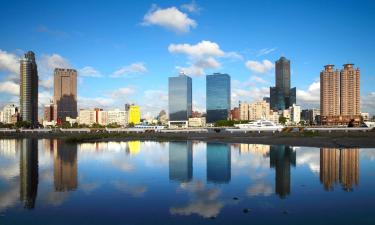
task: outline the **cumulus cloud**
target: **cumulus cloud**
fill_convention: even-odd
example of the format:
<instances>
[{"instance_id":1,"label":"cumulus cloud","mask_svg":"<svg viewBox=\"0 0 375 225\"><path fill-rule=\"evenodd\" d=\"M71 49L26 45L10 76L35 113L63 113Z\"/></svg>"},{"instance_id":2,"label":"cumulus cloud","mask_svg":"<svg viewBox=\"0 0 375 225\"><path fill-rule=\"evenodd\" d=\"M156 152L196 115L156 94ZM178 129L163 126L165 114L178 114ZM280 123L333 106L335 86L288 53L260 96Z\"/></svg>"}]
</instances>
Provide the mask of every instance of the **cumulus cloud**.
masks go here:
<instances>
[{"instance_id":1,"label":"cumulus cloud","mask_svg":"<svg viewBox=\"0 0 375 225\"><path fill-rule=\"evenodd\" d=\"M139 74L143 74L147 72L147 68L145 67L144 63L135 63L125 66L122 67L114 72L112 72L114 73L110 76L115 78L120 77L125 77L130 75Z\"/></svg>"},{"instance_id":2,"label":"cumulus cloud","mask_svg":"<svg viewBox=\"0 0 375 225\"><path fill-rule=\"evenodd\" d=\"M217 43L209 41L204 40L194 45L186 44L170 44L167 50L171 53L176 53L183 54L187 55L191 57L202 57L207 56L209 57L222 56L224 55L224 51L222 51Z\"/></svg>"},{"instance_id":3,"label":"cumulus cloud","mask_svg":"<svg viewBox=\"0 0 375 225\"><path fill-rule=\"evenodd\" d=\"M305 107L312 107L314 108L319 107L320 101L320 81L318 80L310 84L307 90L302 90L298 89L296 95L297 93L297 103L302 106Z\"/></svg>"},{"instance_id":4,"label":"cumulus cloud","mask_svg":"<svg viewBox=\"0 0 375 225\"><path fill-rule=\"evenodd\" d=\"M102 75L99 71L90 66L86 66L78 70L78 74L79 76L88 77L101 77Z\"/></svg>"},{"instance_id":5,"label":"cumulus cloud","mask_svg":"<svg viewBox=\"0 0 375 225\"><path fill-rule=\"evenodd\" d=\"M50 55L49 54L45 54L41 56L40 60L37 58L39 82L40 87L45 88L43 89L51 90L53 87L53 72L55 68L72 68L72 67L68 59L65 58L58 54L55 53Z\"/></svg>"},{"instance_id":6,"label":"cumulus cloud","mask_svg":"<svg viewBox=\"0 0 375 225\"><path fill-rule=\"evenodd\" d=\"M144 102L142 105L142 111L147 112L149 113L143 115L145 119L149 119L153 118L157 115L158 115L161 110L166 110L167 112L168 104L168 94L165 90L152 89L144 91L144 95L143 100L144 98ZM157 101L154 100L157 99Z\"/></svg>"},{"instance_id":7,"label":"cumulus cloud","mask_svg":"<svg viewBox=\"0 0 375 225\"><path fill-rule=\"evenodd\" d=\"M262 100L264 96L265 97L269 96L269 87L249 87L245 89L241 88L234 88L232 91L232 104L237 104L239 100L244 101L252 102Z\"/></svg>"},{"instance_id":8,"label":"cumulus cloud","mask_svg":"<svg viewBox=\"0 0 375 225\"><path fill-rule=\"evenodd\" d=\"M180 8L185 11L192 13L199 13L201 10L200 6L193 0L192 2L185 4L181 5L181 7Z\"/></svg>"},{"instance_id":9,"label":"cumulus cloud","mask_svg":"<svg viewBox=\"0 0 375 225\"><path fill-rule=\"evenodd\" d=\"M235 52L224 52L217 43L209 41L204 40L196 44L169 44L168 51L173 54L181 54L187 56L189 66L185 67L177 66L176 68L182 72L189 75L194 76L201 76L205 74L205 69L217 69L222 65L218 62L217 58L228 58L237 60L242 59L241 55Z\"/></svg>"},{"instance_id":10,"label":"cumulus cloud","mask_svg":"<svg viewBox=\"0 0 375 225\"><path fill-rule=\"evenodd\" d=\"M19 59L15 54L9 53L0 49L0 71L4 71L16 74L20 73L19 72L20 67L19 66Z\"/></svg>"},{"instance_id":11,"label":"cumulus cloud","mask_svg":"<svg viewBox=\"0 0 375 225\"><path fill-rule=\"evenodd\" d=\"M375 92L371 92L361 97L361 111L364 112L369 112L371 115L375 115Z\"/></svg>"},{"instance_id":12,"label":"cumulus cloud","mask_svg":"<svg viewBox=\"0 0 375 225\"><path fill-rule=\"evenodd\" d=\"M248 60L245 64L246 67L250 70L257 73L265 73L269 72L274 68L274 64L270 61L269 60L257 61Z\"/></svg>"},{"instance_id":13,"label":"cumulus cloud","mask_svg":"<svg viewBox=\"0 0 375 225\"><path fill-rule=\"evenodd\" d=\"M172 7L163 9L153 5L149 12L144 16L142 24L148 26L153 25L157 25L173 31L177 33L186 33L190 31L190 29L195 28L197 25L196 21L188 17L188 15L182 12L178 9L176 7Z\"/></svg>"},{"instance_id":14,"label":"cumulus cloud","mask_svg":"<svg viewBox=\"0 0 375 225\"><path fill-rule=\"evenodd\" d=\"M16 82L10 81L3 81L5 82L0 82L0 92L6 93L11 95L18 96L19 94L19 84L14 83Z\"/></svg>"}]
</instances>

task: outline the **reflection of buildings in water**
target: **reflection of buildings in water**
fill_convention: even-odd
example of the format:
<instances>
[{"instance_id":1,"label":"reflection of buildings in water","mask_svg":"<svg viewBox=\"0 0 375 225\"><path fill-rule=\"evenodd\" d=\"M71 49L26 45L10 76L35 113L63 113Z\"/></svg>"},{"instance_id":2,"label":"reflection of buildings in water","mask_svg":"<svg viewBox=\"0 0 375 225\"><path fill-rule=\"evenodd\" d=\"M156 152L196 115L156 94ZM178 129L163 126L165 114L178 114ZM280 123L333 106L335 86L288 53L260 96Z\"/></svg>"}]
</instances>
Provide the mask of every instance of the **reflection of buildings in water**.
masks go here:
<instances>
[{"instance_id":1,"label":"reflection of buildings in water","mask_svg":"<svg viewBox=\"0 0 375 225\"><path fill-rule=\"evenodd\" d=\"M0 141L0 155L3 155L9 157L15 157L16 153L16 150L20 148L17 145L18 141L15 140L17 139L3 139L1 140Z\"/></svg>"},{"instance_id":2,"label":"reflection of buildings in water","mask_svg":"<svg viewBox=\"0 0 375 225\"><path fill-rule=\"evenodd\" d=\"M269 145L253 144L240 144L239 147L239 153L241 154L254 153L252 154L263 155L261 156L266 157L269 155L270 147Z\"/></svg>"},{"instance_id":3,"label":"reflection of buildings in water","mask_svg":"<svg viewBox=\"0 0 375 225\"><path fill-rule=\"evenodd\" d=\"M20 199L23 203L25 208L29 209L33 209L35 205L36 195L37 197L38 181L38 140L34 139L24 139L19 141L20 142Z\"/></svg>"},{"instance_id":4,"label":"reflection of buildings in water","mask_svg":"<svg viewBox=\"0 0 375 225\"><path fill-rule=\"evenodd\" d=\"M207 163L207 181L217 183L226 183L230 182L231 178L231 153L229 144L213 143L207 143L206 153Z\"/></svg>"},{"instance_id":5,"label":"reflection of buildings in water","mask_svg":"<svg viewBox=\"0 0 375 225\"><path fill-rule=\"evenodd\" d=\"M344 190L349 191L353 190L353 185L358 185L359 181L359 149L355 148L351 149L340 149L320 148L320 180L326 190L333 190L334 183L340 182Z\"/></svg>"},{"instance_id":6,"label":"reflection of buildings in water","mask_svg":"<svg viewBox=\"0 0 375 225\"><path fill-rule=\"evenodd\" d=\"M57 147L57 139L43 139L43 142L44 150L49 153L53 154L55 151Z\"/></svg>"},{"instance_id":7,"label":"reflection of buildings in water","mask_svg":"<svg viewBox=\"0 0 375 225\"><path fill-rule=\"evenodd\" d=\"M141 142L139 141L128 141L127 144L126 153L130 155L135 155L139 154L141 148L140 145L141 147Z\"/></svg>"},{"instance_id":8,"label":"reflection of buildings in water","mask_svg":"<svg viewBox=\"0 0 375 225\"><path fill-rule=\"evenodd\" d=\"M80 152L105 152L109 151L114 152L119 152L124 150L127 146L127 142L97 142L93 143L85 143L79 144L78 148Z\"/></svg>"},{"instance_id":9,"label":"reflection of buildings in water","mask_svg":"<svg viewBox=\"0 0 375 225\"><path fill-rule=\"evenodd\" d=\"M192 156L192 142L190 141L183 142L170 142L169 145L169 178L170 180L174 180L182 182L186 182L191 180L192 178L192 170L193 166L192 165L193 161Z\"/></svg>"},{"instance_id":10,"label":"reflection of buildings in water","mask_svg":"<svg viewBox=\"0 0 375 225\"><path fill-rule=\"evenodd\" d=\"M275 146L270 146L270 167L275 169L275 186L276 194L278 194L280 198L284 198L290 194L291 171L291 166L296 166L296 153L292 147L281 145Z\"/></svg>"},{"instance_id":11,"label":"reflection of buildings in water","mask_svg":"<svg viewBox=\"0 0 375 225\"><path fill-rule=\"evenodd\" d=\"M64 192L67 191L75 190L77 187L77 147L75 144L71 145L63 143L61 140L56 140L56 147L54 153L54 186L56 191Z\"/></svg>"}]
</instances>

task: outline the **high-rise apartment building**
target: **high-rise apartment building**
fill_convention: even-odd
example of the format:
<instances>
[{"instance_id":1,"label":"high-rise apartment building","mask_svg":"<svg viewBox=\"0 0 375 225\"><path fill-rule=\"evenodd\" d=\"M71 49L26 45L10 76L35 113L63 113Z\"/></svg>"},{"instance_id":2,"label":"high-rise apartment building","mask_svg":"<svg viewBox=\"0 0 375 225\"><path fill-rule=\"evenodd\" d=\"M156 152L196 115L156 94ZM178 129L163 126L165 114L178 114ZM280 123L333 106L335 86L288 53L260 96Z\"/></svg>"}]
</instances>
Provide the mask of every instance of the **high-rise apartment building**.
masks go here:
<instances>
[{"instance_id":1,"label":"high-rise apartment building","mask_svg":"<svg viewBox=\"0 0 375 225\"><path fill-rule=\"evenodd\" d=\"M192 112L192 78L182 73L177 77L169 77L169 92L168 96L169 104L169 121L187 121L190 116L191 118Z\"/></svg>"},{"instance_id":2,"label":"high-rise apartment building","mask_svg":"<svg viewBox=\"0 0 375 225\"><path fill-rule=\"evenodd\" d=\"M271 109L277 111L287 109L294 104L296 104L296 88L291 88L290 62L291 61L285 58L286 57L282 57L275 62L275 83L276 83L275 87L270 87L270 103Z\"/></svg>"},{"instance_id":3,"label":"high-rise apartment building","mask_svg":"<svg viewBox=\"0 0 375 225\"><path fill-rule=\"evenodd\" d=\"M230 117L231 101L231 90L230 77L228 74L214 73L214 74L206 76L206 107L207 113L206 117L207 123L213 123L219 120L226 120Z\"/></svg>"},{"instance_id":4,"label":"high-rise apartment building","mask_svg":"<svg viewBox=\"0 0 375 225\"><path fill-rule=\"evenodd\" d=\"M340 114L345 116L360 115L360 72L359 68L354 68L354 64L344 64L343 67L344 67L340 72Z\"/></svg>"},{"instance_id":5,"label":"high-rise apartment building","mask_svg":"<svg viewBox=\"0 0 375 225\"><path fill-rule=\"evenodd\" d=\"M54 101L57 106L57 118L65 121L66 117L75 118L77 117L77 70L72 69L55 68L54 73Z\"/></svg>"},{"instance_id":6,"label":"high-rise apartment building","mask_svg":"<svg viewBox=\"0 0 375 225\"><path fill-rule=\"evenodd\" d=\"M22 121L27 121L31 123L35 127L38 123L38 76L37 65L35 59L35 55L32 51L28 51L24 56L24 57L20 59L20 116Z\"/></svg>"},{"instance_id":7,"label":"high-rise apartment building","mask_svg":"<svg viewBox=\"0 0 375 225\"><path fill-rule=\"evenodd\" d=\"M320 104L322 124L330 125L347 124L353 119L357 125L360 121L360 72L359 68L354 68L352 64L344 64L344 68L340 71L334 69L334 65L326 65L320 75Z\"/></svg>"}]
</instances>

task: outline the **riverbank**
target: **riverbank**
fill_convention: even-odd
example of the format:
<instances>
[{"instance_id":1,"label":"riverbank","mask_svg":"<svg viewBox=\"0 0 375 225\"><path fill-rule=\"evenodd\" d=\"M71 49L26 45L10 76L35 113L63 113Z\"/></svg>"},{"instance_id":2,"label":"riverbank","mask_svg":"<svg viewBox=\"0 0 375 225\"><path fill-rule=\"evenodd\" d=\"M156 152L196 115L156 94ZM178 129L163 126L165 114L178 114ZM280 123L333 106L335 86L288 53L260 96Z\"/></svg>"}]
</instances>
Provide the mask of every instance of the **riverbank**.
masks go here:
<instances>
[{"instance_id":1,"label":"riverbank","mask_svg":"<svg viewBox=\"0 0 375 225\"><path fill-rule=\"evenodd\" d=\"M352 148L356 147L361 148L375 148L375 132L317 132L277 133L266 132L260 133L230 133L226 132L220 133L211 132L207 133L94 133L76 134L54 132L56 133L32 133L4 134L0 135L0 138L16 138L63 139L68 142L75 143L106 141L128 141L132 140L153 141L172 141L191 140L213 142L240 143L279 145L303 146L316 147L343 148Z\"/></svg>"}]
</instances>

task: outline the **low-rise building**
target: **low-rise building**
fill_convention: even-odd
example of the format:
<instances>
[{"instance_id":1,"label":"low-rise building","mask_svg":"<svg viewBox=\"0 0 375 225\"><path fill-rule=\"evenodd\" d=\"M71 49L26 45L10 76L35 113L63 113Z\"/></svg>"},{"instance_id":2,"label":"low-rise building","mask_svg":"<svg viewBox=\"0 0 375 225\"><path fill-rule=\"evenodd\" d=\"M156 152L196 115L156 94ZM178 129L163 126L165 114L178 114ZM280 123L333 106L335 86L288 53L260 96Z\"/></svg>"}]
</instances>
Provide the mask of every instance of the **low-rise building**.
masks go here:
<instances>
[{"instance_id":1,"label":"low-rise building","mask_svg":"<svg viewBox=\"0 0 375 225\"><path fill-rule=\"evenodd\" d=\"M84 109L80 109L79 114L79 124L90 125L97 123L97 112L100 110Z\"/></svg>"},{"instance_id":2,"label":"low-rise building","mask_svg":"<svg viewBox=\"0 0 375 225\"><path fill-rule=\"evenodd\" d=\"M301 120L301 107L295 104L294 104L289 108L290 112L290 118L291 118L290 122L297 125Z\"/></svg>"},{"instance_id":3,"label":"low-rise building","mask_svg":"<svg viewBox=\"0 0 375 225\"><path fill-rule=\"evenodd\" d=\"M106 116L106 121L105 125L110 124L116 124L121 126L125 126L127 125L127 121L128 113L127 111L122 111L118 109L114 109L116 110L107 111ZM104 116L103 114L102 118ZM132 107L131 105L130 108Z\"/></svg>"},{"instance_id":4,"label":"low-rise building","mask_svg":"<svg viewBox=\"0 0 375 225\"><path fill-rule=\"evenodd\" d=\"M139 124L140 124L141 120L141 114L140 107L135 105L130 105L129 108L129 116L128 123Z\"/></svg>"},{"instance_id":5,"label":"low-rise building","mask_svg":"<svg viewBox=\"0 0 375 225\"><path fill-rule=\"evenodd\" d=\"M14 104L9 104L5 106L4 106L3 110L3 114L2 118L3 123L8 124L14 123L12 122L15 120L12 120L12 116L16 114L17 112L18 114L18 107Z\"/></svg>"},{"instance_id":6,"label":"low-rise building","mask_svg":"<svg viewBox=\"0 0 375 225\"><path fill-rule=\"evenodd\" d=\"M189 118L188 122L188 126L191 127L205 127L206 125L206 118L204 117L197 117L195 118Z\"/></svg>"}]
</instances>

